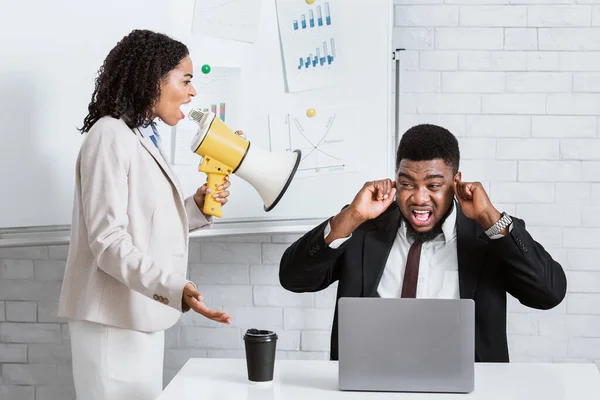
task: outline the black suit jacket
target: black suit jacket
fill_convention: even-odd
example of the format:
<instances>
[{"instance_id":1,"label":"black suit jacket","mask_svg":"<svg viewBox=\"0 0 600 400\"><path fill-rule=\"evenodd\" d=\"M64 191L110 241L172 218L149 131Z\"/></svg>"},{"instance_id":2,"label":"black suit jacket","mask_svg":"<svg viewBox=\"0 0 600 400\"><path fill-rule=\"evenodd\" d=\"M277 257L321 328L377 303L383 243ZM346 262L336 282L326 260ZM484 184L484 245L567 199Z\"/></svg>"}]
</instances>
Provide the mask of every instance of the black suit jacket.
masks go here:
<instances>
[{"instance_id":1,"label":"black suit jacket","mask_svg":"<svg viewBox=\"0 0 600 400\"><path fill-rule=\"evenodd\" d=\"M551 309L562 301L566 292L566 278L562 268L527 231L524 221L513 217L513 227L509 235L498 239L489 239L477 222L466 217L458 206L457 213L457 249L460 297L475 300L475 361L490 362L509 362L506 329L506 292L510 293L524 305L537 309ZM330 248L324 241L324 230L328 222L324 222L303 236L285 251L280 264L279 278L283 287L294 292L315 292L325 289L335 281L339 281L331 339L331 360L338 360L337 300L342 297L374 297L398 228L401 222L399 207L394 203L382 215L361 225L346 242L337 249Z\"/></svg>"}]
</instances>

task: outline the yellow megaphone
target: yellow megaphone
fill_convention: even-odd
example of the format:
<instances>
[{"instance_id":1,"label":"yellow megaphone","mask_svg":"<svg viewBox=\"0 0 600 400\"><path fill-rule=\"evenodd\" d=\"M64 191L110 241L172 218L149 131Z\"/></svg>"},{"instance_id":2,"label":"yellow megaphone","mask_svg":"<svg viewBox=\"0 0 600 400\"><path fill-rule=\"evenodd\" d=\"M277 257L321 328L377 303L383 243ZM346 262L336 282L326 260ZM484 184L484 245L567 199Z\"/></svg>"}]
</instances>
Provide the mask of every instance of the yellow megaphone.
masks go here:
<instances>
[{"instance_id":1,"label":"yellow megaphone","mask_svg":"<svg viewBox=\"0 0 600 400\"><path fill-rule=\"evenodd\" d=\"M208 188L212 189L211 195L206 197L203 209L204 214L222 218L221 203L217 202L212 195L219 192L218 187L224 183L226 175L235 174L253 186L264 202L264 208L266 212L271 211L281 199L289 186L296 172L301 159L301 151L271 153L260 148L235 133L213 112L192 109L188 115L190 119L198 124L199 128L191 144L192 151L203 158L198 170L207 174L208 180Z\"/></svg>"}]
</instances>

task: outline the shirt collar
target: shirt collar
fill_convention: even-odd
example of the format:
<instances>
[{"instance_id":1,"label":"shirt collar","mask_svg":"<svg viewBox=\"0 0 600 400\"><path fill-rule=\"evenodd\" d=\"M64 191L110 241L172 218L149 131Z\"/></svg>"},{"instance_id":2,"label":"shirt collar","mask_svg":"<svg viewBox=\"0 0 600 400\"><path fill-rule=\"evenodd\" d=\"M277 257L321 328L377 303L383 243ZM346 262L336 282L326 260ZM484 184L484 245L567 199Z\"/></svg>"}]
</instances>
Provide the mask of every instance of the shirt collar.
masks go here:
<instances>
[{"instance_id":1,"label":"shirt collar","mask_svg":"<svg viewBox=\"0 0 600 400\"><path fill-rule=\"evenodd\" d=\"M145 127L143 125L139 126L138 129L142 135L142 136L146 138L150 138L153 135L157 136L157 139L159 136L157 130L155 130L155 124L156 123L152 122Z\"/></svg>"},{"instance_id":2,"label":"shirt collar","mask_svg":"<svg viewBox=\"0 0 600 400\"><path fill-rule=\"evenodd\" d=\"M447 245L452 239L456 237L457 206L453 200L452 208L451 212L443 223L442 226L442 232L444 240ZM404 220L400 227L399 231L403 238L408 240L406 224L408 223Z\"/></svg>"},{"instance_id":3,"label":"shirt collar","mask_svg":"<svg viewBox=\"0 0 600 400\"><path fill-rule=\"evenodd\" d=\"M442 232L443 232L446 244L450 242L454 238L456 237L456 232L457 210L457 206L453 200L452 209L450 215L446 219L442 225Z\"/></svg>"}]
</instances>

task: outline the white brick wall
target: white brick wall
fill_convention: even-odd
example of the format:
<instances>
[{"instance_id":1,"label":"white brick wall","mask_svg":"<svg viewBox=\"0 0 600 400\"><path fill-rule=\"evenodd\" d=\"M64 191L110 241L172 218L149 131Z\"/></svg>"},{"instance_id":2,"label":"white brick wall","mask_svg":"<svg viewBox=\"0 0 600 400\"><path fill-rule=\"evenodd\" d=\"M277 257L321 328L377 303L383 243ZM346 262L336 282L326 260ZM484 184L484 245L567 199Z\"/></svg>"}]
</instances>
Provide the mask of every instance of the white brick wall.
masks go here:
<instances>
[{"instance_id":1,"label":"white brick wall","mask_svg":"<svg viewBox=\"0 0 600 400\"><path fill-rule=\"evenodd\" d=\"M600 31L600 7L592 0L396 0L396 22L395 47L406 48L407 62L401 57L401 77L411 76L411 83L401 82L401 130L423 121L443 125L460 137L463 179L483 181L489 188L494 203L525 219L531 232L564 266L568 275L568 292L566 300L554 310L542 312L525 308L513 299L509 302L508 329L511 356L514 361L600 362L600 183L600 143L598 117L600 113ZM426 40L415 40L414 32L427 32ZM450 124L442 118L451 114L452 120Z\"/></svg>"},{"instance_id":2,"label":"white brick wall","mask_svg":"<svg viewBox=\"0 0 600 400\"><path fill-rule=\"evenodd\" d=\"M56 307L65 263L67 246L53 246L51 247L31 247L0 249L0 398L10 400L69 400L74 398L68 330L65 322L56 317Z\"/></svg>"},{"instance_id":3,"label":"white brick wall","mask_svg":"<svg viewBox=\"0 0 600 400\"><path fill-rule=\"evenodd\" d=\"M227 309L233 320L231 326L222 326L192 312L184 314L177 325L165 332L165 382L169 381L190 357L244 357L243 334L247 328L273 329L279 335L277 359L329 359L329 341L336 287L314 294L294 294L281 288L278 277L278 264L283 252L299 235L264 235L195 240L190 244L190 278L196 282L210 307ZM67 321L56 316L58 297L67 254L68 246L52 246L47 248L16 248L0 249L0 398L12 400L74 400L71 366L70 342Z\"/></svg>"},{"instance_id":4,"label":"white brick wall","mask_svg":"<svg viewBox=\"0 0 600 400\"><path fill-rule=\"evenodd\" d=\"M530 232L566 267L569 281L567 299L552 311L534 311L509 298L507 328L512 361L575 362L600 362L600 226L600 154L599 124L600 96L600 7L592 0L396 0L394 46L406 48L401 60L401 130L425 121L445 126L460 138L464 179L482 180L497 206L526 219ZM233 317L232 326L224 327L191 313L185 314L177 325L165 332L165 382L169 381L190 357L244 357L242 334L249 327L272 329L279 334L277 358L328 359L329 341L336 287L312 294L292 294L279 287L278 265L282 252L298 235L259 235L194 241L190 245L190 272L211 307L224 307ZM58 246L0 249L0 398L12 400L71 400L75 398L72 383L68 324L56 316L57 303L68 246Z\"/></svg>"}]
</instances>

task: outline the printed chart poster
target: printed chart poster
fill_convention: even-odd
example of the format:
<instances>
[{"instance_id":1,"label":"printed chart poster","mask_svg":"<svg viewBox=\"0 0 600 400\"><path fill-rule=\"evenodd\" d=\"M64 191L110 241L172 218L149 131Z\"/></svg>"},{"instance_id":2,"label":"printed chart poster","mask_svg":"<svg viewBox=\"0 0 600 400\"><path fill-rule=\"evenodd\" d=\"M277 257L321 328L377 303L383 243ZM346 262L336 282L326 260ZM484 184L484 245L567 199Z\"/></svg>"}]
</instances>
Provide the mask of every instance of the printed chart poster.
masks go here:
<instances>
[{"instance_id":1,"label":"printed chart poster","mask_svg":"<svg viewBox=\"0 0 600 400\"><path fill-rule=\"evenodd\" d=\"M321 108L314 117L308 117L305 111L269 114L270 130L270 146L272 151L288 151L301 150L302 154L300 163L297 173L297 177L309 177L356 171L356 160L360 160L360 153L357 148L357 142L348 133L353 131L352 127L354 119L352 110L338 110Z\"/></svg>"},{"instance_id":2,"label":"printed chart poster","mask_svg":"<svg viewBox=\"0 0 600 400\"><path fill-rule=\"evenodd\" d=\"M317 0L310 5L306 1L290 0L276 0L278 23L285 67L286 80L289 92L297 92L331 86L335 85L343 59L339 53L338 37L336 33L336 26L335 9L333 5L338 3L331 0L327 1Z\"/></svg>"},{"instance_id":3,"label":"printed chart poster","mask_svg":"<svg viewBox=\"0 0 600 400\"><path fill-rule=\"evenodd\" d=\"M236 40L245 42L254 43L257 36L260 20L262 0L196 0L195 5L192 32L195 34L201 34L225 39Z\"/></svg>"},{"instance_id":4,"label":"printed chart poster","mask_svg":"<svg viewBox=\"0 0 600 400\"><path fill-rule=\"evenodd\" d=\"M198 125L187 117L192 109L199 109L203 111L212 111L233 130L240 126L240 80L241 70L238 68L214 67L210 73L205 75L200 70L194 71L194 78L192 82L197 93L190 103L181 107L186 118L178 123L174 128L174 142L172 146L172 164L187 165L191 164L198 165L201 161L201 157L193 152L190 146L198 130Z\"/></svg>"}]
</instances>

